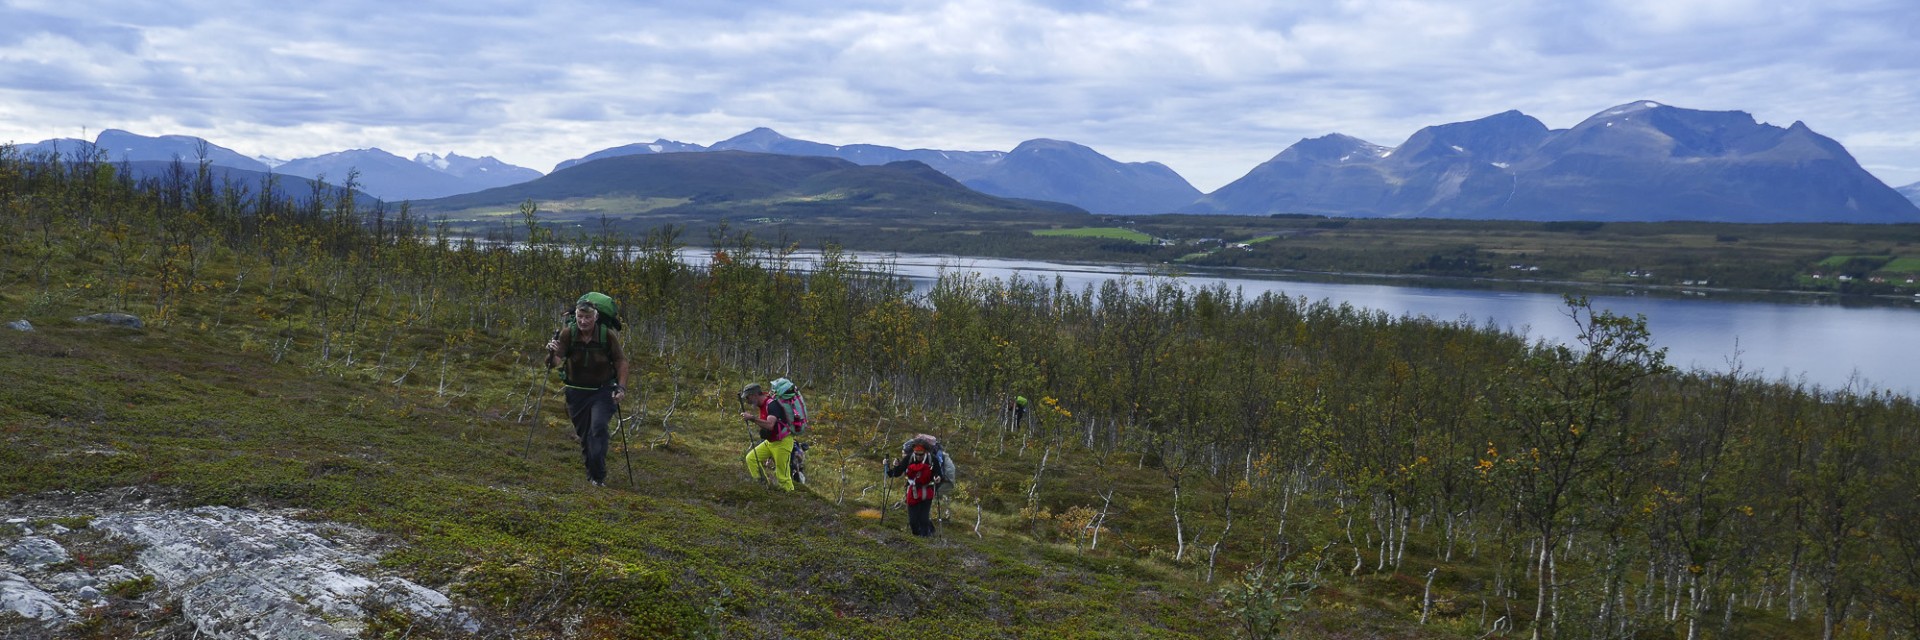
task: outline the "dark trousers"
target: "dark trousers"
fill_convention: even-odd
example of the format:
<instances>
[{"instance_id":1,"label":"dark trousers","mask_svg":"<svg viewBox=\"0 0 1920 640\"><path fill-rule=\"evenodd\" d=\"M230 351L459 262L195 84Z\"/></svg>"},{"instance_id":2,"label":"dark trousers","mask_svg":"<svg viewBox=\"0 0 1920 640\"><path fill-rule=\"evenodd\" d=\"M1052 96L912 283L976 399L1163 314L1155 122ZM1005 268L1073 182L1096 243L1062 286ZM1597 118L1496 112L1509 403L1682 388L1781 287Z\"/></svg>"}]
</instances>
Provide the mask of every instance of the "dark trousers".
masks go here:
<instances>
[{"instance_id":1,"label":"dark trousers","mask_svg":"<svg viewBox=\"0 0 1920 640\"><path fill-rule=\"evenodd\" d=\"M930 516L933 501L929 500L914 504L908 505L907 510L912 534L918 536L931 536L934 532L934 526Z\"/></svg>"},{"instance_id":2,"label":"dark trousers","mask_svg":"<svg viewBox=\"0 0 1920 640\"><path fill-rule=\"evenodd\" d=\"M608 389L587 390L569 387L564 390L570 416L580 443L587 473L591 481L604 483L606 475L605 459L609 446L609 422L615 411L615 405Z\"/></svg>"}]
</instances>

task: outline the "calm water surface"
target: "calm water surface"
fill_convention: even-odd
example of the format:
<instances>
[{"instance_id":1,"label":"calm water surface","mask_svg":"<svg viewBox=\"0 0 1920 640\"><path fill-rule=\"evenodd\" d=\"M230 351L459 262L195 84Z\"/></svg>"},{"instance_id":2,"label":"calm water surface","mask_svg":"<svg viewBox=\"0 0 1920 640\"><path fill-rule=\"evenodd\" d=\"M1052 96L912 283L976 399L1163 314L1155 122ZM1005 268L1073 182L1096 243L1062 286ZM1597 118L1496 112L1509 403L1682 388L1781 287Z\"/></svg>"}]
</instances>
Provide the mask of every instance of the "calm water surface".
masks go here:
<instances>
[{"instance_id":1,"label":"calm water surface","mask_svg":"<svg viewBox=\"0 0 1920 640\"><path fill-rule=\"evenodd\" d=\"M1645 315L1655 346L1668 348L1668 362L1679 368L1728 372L1736 361L1745 372L1767 379L1801 382L1831 390L1851 386L1857 390L1884 389L1910 396L1920 395L1920 303L1841 305L1823 297L1753 301L1609 293L1589 296L1596 308L1624 315ZM1468 320L1477 325L1492 324L1531 338L1567 343L1576 331L1559 294L1376 284L1334 283L1255 277L1244 274L1189 273L1180 278L1195 284L1223 283L1242 290L1249 299L1268 292L1315 301L1324 299L1382 311L1393 316L1423 316L1445 321ZM896 272L924 293L942 270L970 270L994 278L1062 278L1073 290L1115 279L1147 277L1140 268L946 256L854 254L865 263L891 262ZM700 250L689 250L690 262L703 260Z\"/></svg>"}]
</instances>

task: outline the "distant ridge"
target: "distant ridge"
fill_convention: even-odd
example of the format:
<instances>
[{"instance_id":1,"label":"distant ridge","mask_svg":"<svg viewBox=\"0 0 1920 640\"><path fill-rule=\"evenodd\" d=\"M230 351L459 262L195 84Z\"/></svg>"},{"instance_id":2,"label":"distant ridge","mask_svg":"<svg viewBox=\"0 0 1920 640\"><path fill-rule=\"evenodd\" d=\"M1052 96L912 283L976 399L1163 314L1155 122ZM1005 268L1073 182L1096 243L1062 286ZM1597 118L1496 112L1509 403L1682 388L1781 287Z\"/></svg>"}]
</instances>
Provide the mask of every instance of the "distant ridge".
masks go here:
<instances>
[{"instance_id":1,"label":"distant ridge","mask_svg":"<svg viewBox=\"0 0 1920 640\"><path fill-rule=\"evenodd\" d=\"M280 173L308 178L324 178L331 182L343 182L351 172L357 172L356 183L358 187L383 199L396 201L429 199L473 191L473 187L455 176L376 148L343 151L289 161L277 168Z\"/></svg>"},{"instance_id":2,"label":"distant ridge","mask_svg":"<svg viewBox=\"0 0 1920 640\"><path fill-rule=\"evenodd\" d=\"M1398 147L1386 148L1338 134L1300 142L1184 210L1189 212L1254 214L1299 213L1360 217L1420 217L1536 220L1784 222L1920 222L1920 208L1861 168L1841 145L1797 122L1786 128L1759 123L1740 111L1711 112L1678 108L1640 100L1603 111L1568 130L1551 131L1532 117L1512 111L1469 122L1424 128Z\"/></svg>"},{"instance_id":3,"label":"distant ridge","mask_svg":"<svg viewBox=\"0 0 1920 640\"><path fill-rule=\"evenodd\" d=\"M1201 194L1174 171L1158 163L1118 163L1082 145L1063 141L1039 139L1024 142L1012 152L906 149L866 144L838 146L791 138L763 126L719 142L710 147L659 140L653 143L628 145L598 151L583 158L560 163L556 170L600 158L642 154L709 151L739 151L800 156L840 158L860 165L876 166L905 161L919 162L975 190L1000 197L1067 203L1083 209L1105 213L1160 213L1173 211L1195 200Z\"/></svg>"},{"instance_id":4,"label":"distant ridge","mask_svg":"<svg viewBox=\"0 0 1920 640\"><path fill-rule=\"evenodd\" d=\"M1918 205L1920 205L1920 181L1897 188L1896 191Z\"/></svg>"},{"instance_id":5,"label":"distant ridge","mask_svg":"<svg viewBox=\"0 0 1920 640\"><path fill-rule=\"evenodd\" d=\"M651 143L636 143L597 151L581 158L568 160L558 163L552 171L557 172L586 162L613 157L661 153L694 152L708 151L707 148L697 144L679 142L662 139L657 139Z\"/></svg>"},{"instance_id":6,"label":"distant ridge","mask_svg":"<svg viewBox=\"0 0 1920 640\"><path fill-rule=\"evenodd\" d=\"M313 199L315 181L310 178L214 165L209 167L214 189L224 189L230 185L251 201L271 185L275 193L294 202L307 202ZM153 181L163 185L172 178L174 161L143 160L115 164L116 169L125 169L135 181ZM361 190L355 190L356 206L364 209L380 204L381 200ZM191 180L197 171L197 164L183 161L184 177ZM322 182L321 189L331 197L338 194L339 186Z\"/></svg>"},{"instance_id":7,"label":"distant ridge","mask_svg":"<svg viewBox=\"0 0 1920 640\"><path fill-rule=\"evenodd\" d=\"M57 154L63 159L76 160L99 153L104 160L111 163L132 162L168 162L179 159L190 164L198 164L203 151L207 160L213 165L259 172L269 171L269 165L198 137L178 135L151 137L116 129L103 130L93 141L71 138L60 138L45 140L36 143L17 145L16 151L25 154Z\"/></svg>"},{"instance_id":8,"label":"distant ridge","mask_svg":"<svg viewBox=\"0 0 1920 640\"><path fill-rule=\"evenodd\" d=\"M1079 211L1066 205L1017 201L979 193L919 162L906 161L868 167L837 158L733 151L699 153L652 153L615 156L582 163L525 183L416 203L422 210L447 211L478 207L510 206L527 200L546 201L603 197L628 197L685 201L670 208L673 212L696 215L847 214L927 215L937 213L1009 213L1043 211Z\"/></svg>"},{"instance_id":9,"label":"distant ridge","mask_svg":"<svg viewBox=\"0 0 1920 640\"><path fill-rule=\"evenodd\" d=\"M170 162L175 159L197 165L203 154L210 165L258 173L268 172L305 179L323 178L330 183L344 182L350 172L357 172L357 184L361 191L387 201L394 201L440 197L531 180L541 175L538 171L510 165L490 157L470 158L451 153L444 157L424 152L411 161L378 149L357 149L286 161L263 157L250 157L198 137L174 135L146 136L115 129L102 130L95 141L64 138L17 146L19 152L31 154L57 153L68 160L100 151L108 162Z\"/></svg>"},{"instance_id":10,"label":"distant ridge","mask_svg":"<svg viewBox=\"0 0 1920 640\"><path fill-rule=\"evenodd\" d=\"M412 158L414 162L461 179L471 191L520 183L541 177L542 173L533 169L511 165L490 156L472 158L449 152L446 156L430 153L421 153Z\"/></svg>"},{"instance_id":11,"label":"distant ridge","mask_svg":"<svg viewBox=\"0 0 1920 640\"><path fill-rule=\"evenodd\" d=\"M344 181L349 171L357 172L357 184L367 192L389 201L422 200L449 196L519 183L541 177L538 171L506 164L490 157L470 158L452 153L445 157L429 153L418 154L410 160L377 148L343 151L289 161L276 168L281 173L312 178L323 176L334 182Z\"/></svg>"},{"instance_id":12,"label":"distant ridge","mask_svg":"<svg viewBox=\"0 0 1920 640\"><path fill-rule=\"evenodd\" d=\"M1170 168L1158 163L1123 163L1115 161L1085 146L1065 141L1037 139L1025 142L988 167L982 175L962 181L972 188L995 195L1072 203L1090 211L1121 214L1140 214L1172 212L1194 201L1201 193Z\"/></svg>"}]
</instances>

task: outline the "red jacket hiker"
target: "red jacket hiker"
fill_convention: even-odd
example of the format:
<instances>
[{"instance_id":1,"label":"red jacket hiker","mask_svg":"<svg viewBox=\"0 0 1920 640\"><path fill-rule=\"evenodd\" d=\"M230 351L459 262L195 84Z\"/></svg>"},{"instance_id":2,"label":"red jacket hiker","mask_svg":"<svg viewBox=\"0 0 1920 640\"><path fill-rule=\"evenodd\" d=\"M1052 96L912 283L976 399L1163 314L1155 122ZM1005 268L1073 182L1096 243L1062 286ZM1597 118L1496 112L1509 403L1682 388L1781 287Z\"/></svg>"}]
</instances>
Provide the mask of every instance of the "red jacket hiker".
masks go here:
<instances>
[{"instance_id":1,"label":"red jacket hiker","mask_svg":"<svg viewBox=\"0 0 1920 640\"><path fill-rule=\"evenodd\" d=\"M935 494L934 479L934 469L929 460L908 464L903 474L908 481L908 487L905 494L905 503L909 506L932 500Z\"/></svg>"}]
</instances>

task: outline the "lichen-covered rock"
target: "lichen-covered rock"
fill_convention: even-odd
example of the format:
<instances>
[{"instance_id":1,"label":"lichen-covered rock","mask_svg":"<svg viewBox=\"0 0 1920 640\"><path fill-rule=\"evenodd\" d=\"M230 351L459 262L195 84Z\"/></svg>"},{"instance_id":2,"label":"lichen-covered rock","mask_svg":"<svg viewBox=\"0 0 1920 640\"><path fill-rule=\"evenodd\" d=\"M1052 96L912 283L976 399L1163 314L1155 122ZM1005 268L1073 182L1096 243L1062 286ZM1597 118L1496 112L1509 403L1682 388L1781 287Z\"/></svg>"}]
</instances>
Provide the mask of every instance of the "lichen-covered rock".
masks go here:
<instances>
[{"instance_id":1,"label":"lichen-covered rock","mask_svg":"<svg viewBox=\"0 0 1920 640\"><path fill-rule=\"evenodd\" d=\"M478 627L456 611L444 595L406 580L389 577L374 579L362 575L374 570L374 557L350 550L316 533L322 526L260 512L220 507L204 507L185 511L136 512L107 515L94 520L91 528L143 545L136 564L181 602L181 611L199 632L215 638L349 638L363 630L364 603L375 602L422 617L446 620L475 631Z\"/></svg>"},{"instance_id":2,"label":"lichen-covered rock","mask_svg":"<svg viewBox=\"0 0 1920 640\"><path fill-rule=\"evenodd\" d=\"M68 611L56 598L35 586L22 576L8 572L0 572L0 613L14 613L30 619L49 621L57 620L68 615Z\"/></svg>"},{"instance_id":3,"label":"lichen-covered rock","mask_svg":"<svg viewBox=\"0 0 1920 640\"><path fill-rule=\"evenodd\" d=\"M114 563L96 574L97 585L109 587L118 584L139 579L139 575L126 567Z\"/></svg>"},{"instance_id":4,"label":"lichen-covered rock","mask_svg":"<svg viewBox=\"0 0 1920 640\"><path fill-rule=\"evenodd\" d=\"M6 548L5 553L7 559L20 566L30 569L66 561L70 558L66 551L60 544L49 538L41 536L29 536Z\"/></svg>"},{"instance_id":5,"label":"lichen-covered rock","mask_svg":"<svg viewBox=\"0 0 1920 640\"><path fill-rule=\"evenodd\" d=\"M96 577L83 572L74 571L57 574L50 578L50 582L56 589L69 591L73 591L85 587L95 586L99 581Z\"/></svg>"},{"instance_id":6,"label":"lichen-covered rock","mask_svg":"<svg viewBox=\"0 0 1920 640\"><path fill-rule=\"evenodd\" d=\"M33 325L28 321L24 319L21 319L8 323L8 328L18 331L27 332L35 331Z\"/></svg>"}]
</instances>

